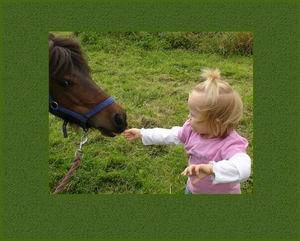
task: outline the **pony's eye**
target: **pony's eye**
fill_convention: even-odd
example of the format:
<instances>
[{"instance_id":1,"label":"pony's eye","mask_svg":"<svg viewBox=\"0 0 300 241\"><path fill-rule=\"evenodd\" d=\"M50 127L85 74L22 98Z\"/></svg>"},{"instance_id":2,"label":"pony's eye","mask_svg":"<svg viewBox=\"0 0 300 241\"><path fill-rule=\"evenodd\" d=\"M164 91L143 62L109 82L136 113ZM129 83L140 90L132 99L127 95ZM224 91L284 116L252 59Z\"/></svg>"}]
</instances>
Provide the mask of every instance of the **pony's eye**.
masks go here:
<instances>
[{"instance_id":1,"label":"pony's eye","mask_svg":"<svg viewBox=\"0 0 300 241\"><path fill-rule=\"evenodd\" d=\"M66 88L67 87L71 86L71 81L67 80L61 80L58 84L62 87Z\"/></svg>"}]
</instances>

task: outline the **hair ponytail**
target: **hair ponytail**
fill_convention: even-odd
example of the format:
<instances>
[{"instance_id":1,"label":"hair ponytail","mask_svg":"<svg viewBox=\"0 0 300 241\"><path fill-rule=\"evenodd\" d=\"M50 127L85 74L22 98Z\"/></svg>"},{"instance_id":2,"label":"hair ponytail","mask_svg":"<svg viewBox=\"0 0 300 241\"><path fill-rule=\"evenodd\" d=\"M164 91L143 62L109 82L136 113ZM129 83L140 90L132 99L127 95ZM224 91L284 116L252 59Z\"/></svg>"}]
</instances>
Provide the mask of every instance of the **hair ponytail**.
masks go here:
<instances>
[{"instance_id":1,"label":"hair ponytail","mask_svg":"<svg viewBox=\"0 0 300 241\"><path fill-rule=\"evenodd\" d=\"M203 74L202 72L201 77L207 80L208 81L216 81L220 79L220 70L218 68L214 70L206 68L202 70Z\"/></svg>"},{"instance_id":2,"label":"hair ponytail","mask_svg":"<svg viewBox=\"0 0 300 241\"><path fill-rule=\"evenodd\" d=\"M205 92L206 92L208 100L209 99L210 99L212 104L216 103L217 100L219 95L219 87L220 75L220 71L218 68L214 70L210 69L206 68L208 69L203 69L202 72L201 77L206 81L202 83L202 87Z\"/></svg>"}]
</instances>

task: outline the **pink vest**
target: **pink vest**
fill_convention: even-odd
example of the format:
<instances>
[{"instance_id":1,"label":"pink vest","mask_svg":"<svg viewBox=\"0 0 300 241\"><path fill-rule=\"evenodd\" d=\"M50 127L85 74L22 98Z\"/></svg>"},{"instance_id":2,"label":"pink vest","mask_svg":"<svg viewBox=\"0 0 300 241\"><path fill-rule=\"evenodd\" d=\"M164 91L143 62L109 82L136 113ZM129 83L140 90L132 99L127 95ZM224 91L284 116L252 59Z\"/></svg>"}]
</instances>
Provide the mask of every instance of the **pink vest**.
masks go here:
<instances>
[{"instance_id":1,"label":"pink vest","mask_svg":"<svg viewBox=\"0 0 300 241\"><path fill-rule=\"evenodd\" d=\"M248 145L248 141L244 138L239 135L236 131L232 131L227 137L223 138L204 139L201 134L192 131L190 124L190 120L187 120L183 126L180 130L178 134L178 138L185 144L186 153L189 157L188 165L195 164L207 164L211 161L217 162L223 160L227 160L233 156L238 153L246 153L246 149ZM190 176L187 181L187 185L190 191L194 194L240 194L241 192L239 183L228 183L212 185L212 181L210 176L208 176L197 183L198 184L193 185L192 182L195 178L195 176Z\"/></svg>"}]
</instances>

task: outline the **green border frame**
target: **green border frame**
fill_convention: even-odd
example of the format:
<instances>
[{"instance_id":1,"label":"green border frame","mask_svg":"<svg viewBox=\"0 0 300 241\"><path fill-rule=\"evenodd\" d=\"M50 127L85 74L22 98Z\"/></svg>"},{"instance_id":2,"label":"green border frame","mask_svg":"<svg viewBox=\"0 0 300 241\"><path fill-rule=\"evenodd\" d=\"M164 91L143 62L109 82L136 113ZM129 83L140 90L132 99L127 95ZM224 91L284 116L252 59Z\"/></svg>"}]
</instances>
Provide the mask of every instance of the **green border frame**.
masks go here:
<instances>
[{"instance_id":1,"label":"green border frame","mask_svg":"<svg viewBox=\"0 0 300 241\"><path fill-rule=\"evenodd\" d=\"M1 107L1 200L2 216L1 235L3 239L85 239L204 239L290 239L298 239L298 124L298 29L299 3L288 1L261 2L215 1L189 1L134 1L130 2L114 1L52 1L48 2L36 1L2 1L1 6ZM137 31L141 30L172 31L254 31L254 169L255 183L253 195L52 195L47 193L48 149L48 91L47 87L48 69L47 48L48 31L53 30L81 31L79 30L124 30Z\"/></svg>"}]
</instances>

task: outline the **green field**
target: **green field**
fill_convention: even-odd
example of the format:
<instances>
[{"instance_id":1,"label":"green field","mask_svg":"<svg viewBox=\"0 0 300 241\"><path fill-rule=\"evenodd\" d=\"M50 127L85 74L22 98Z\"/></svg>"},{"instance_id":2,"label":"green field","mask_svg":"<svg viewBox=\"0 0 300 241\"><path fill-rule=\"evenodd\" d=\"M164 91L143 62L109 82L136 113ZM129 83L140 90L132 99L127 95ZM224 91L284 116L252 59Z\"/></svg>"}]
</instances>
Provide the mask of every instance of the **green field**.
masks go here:
<instances>
[{"instance_id":1,"label":"green field","mask_svg":"<svg viewBox=\"0 0 300 241\"><path fill-rule=\"evenodd\" d=\"M87 60L91 69L91 75L95 82L121 105L128 115L128 128L151 128L155 127L168 128L175 126L181 126L187 119L188 114L187 101L188 95L192 88L201 81L199 77L203 68L219 68L223 79L231 84L236 91L241 94L244 105L244 115L237 131L249 141L248 153L253 161L253 78L252 35L248 33L149 33L145 32L113 33L81 32L75 35L80 41ZM187 165L187 159L183 145L177 146L169 145L145 146L139 141L130 142L126 141L123 135L112 138L102 136L97 130L89 129L88 141L83 148L85 154L82 162L78 167L61 194L183 194L187 178L180 175ZM49 114L49 192L52 193L62 180L72 164L75 152L83 133L81 129L68 126L68 133L69 137L65 139L62 134L62 120ZM253 194L253 174L249 179L242 184L242 194ZM53 33L57 36L75 37L73 33Z\"/></svg>"}]
</instances>

